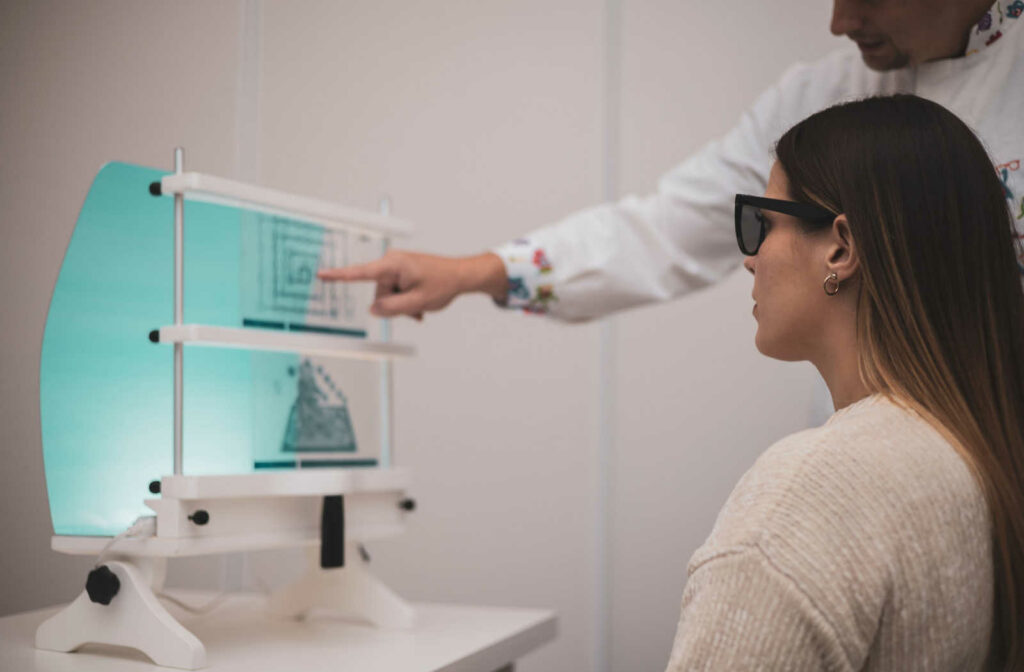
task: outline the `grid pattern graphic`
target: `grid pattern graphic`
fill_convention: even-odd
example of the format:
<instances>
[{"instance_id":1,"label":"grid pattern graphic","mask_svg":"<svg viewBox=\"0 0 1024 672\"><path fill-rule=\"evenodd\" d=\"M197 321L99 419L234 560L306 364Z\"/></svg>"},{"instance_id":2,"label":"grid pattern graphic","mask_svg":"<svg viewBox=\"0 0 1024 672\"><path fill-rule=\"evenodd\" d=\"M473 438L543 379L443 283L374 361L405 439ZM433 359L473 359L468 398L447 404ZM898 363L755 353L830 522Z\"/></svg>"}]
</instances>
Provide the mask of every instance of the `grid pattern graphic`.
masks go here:
<instances>
[{"instance_id":1,"label":"grid pattern graphic","mask_svg":"<svg viewBox=\"0 0 1024 672\"><path fill-rule=\"evenodd\" d=\"M328 230L318 226L277 217L266 216L258 222L259 240L257 260L259 294L257 307L261 311L271 311L287 321L293 320L350 318L351 309L346 287L333 283L324 283L315 278L318 268L348 265L348 236L345 232Z\"/></svg>"}]
</instances>

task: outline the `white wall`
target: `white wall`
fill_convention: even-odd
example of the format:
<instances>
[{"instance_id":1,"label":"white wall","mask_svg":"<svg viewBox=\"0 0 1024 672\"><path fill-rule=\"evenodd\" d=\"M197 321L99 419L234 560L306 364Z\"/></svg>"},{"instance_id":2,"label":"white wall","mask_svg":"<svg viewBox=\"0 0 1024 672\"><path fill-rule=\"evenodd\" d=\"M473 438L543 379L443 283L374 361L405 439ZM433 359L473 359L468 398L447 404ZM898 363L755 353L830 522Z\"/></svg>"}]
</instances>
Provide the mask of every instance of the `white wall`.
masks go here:
<instances>
[{"instance_id":1,"label":"white wall","mask_svg":"<svg viewBox=\"0 0 1024 672\"><path fill-rule=\"evenodd\" d=\"M415 3L398 0L368 0L364 2L306 2L298 13L289 5L265 2L262 22L260 120L262 177L267 183L373 208L383 193L392 195L395 214L417 221L416 249L449 253L471 253L600 198L600 126L602 7L591 1L516 0ZM596 389L596 328L568 328L515 314L500 314L481 297L464 299L422 323L396 322L396 338L418 343L417 359L396 364L396 461L415 470L417 508L408 535L370 546L376 568L396 589L413 599L554 607L561 615L559 640L523 661L522 670L590 669L593 584L590 537L593 502Z\"/></svg>"},{"instance_id":2,"label":"white wall","mask_svg":"<svg viewBox=\"0 0 1024 672\"><path fill-rule=\"evenodd\" d=\"M128 0L116 2L0 2L0 287L0 379L3 385L0 406L0 530L4 534L0 561L0 614L71 600L83 584L89 560L58 555L49 550L51 527L43 474L39 424L39 353L49 300L68 241L93 177L105 161L120 160L171 169L175 144L188 146L190 159L214 173L233 174L235 161L235 97L239 42L239 7L234 3L141 3Z\"/></svg>"},{"instance_id":3,"label":"white wall","mask_svg":"<svg viewBox=\"0 0 1024 672\"><path fill-rule=\"evenodd\" d=\"M717 513L740 476L773 441L808 425L815 372L809 364L784 363L761 357L752 344L756 325L751 315L751 276L741 269L722 284L672 303L615 317L615 391L617 406L611 486L611 589L612 619L611 670L661 670L667 659L678 618L687 561L709 533ZM813 59L842 44L827 32L831 3L802 0L715 3L668 0L624 0L621 21L621 118L618 166L621 193L645 192L663 170L733 126L742 111L793 62Z\"/></svg>"},{"instance_id":4,"label":"white wall","mask_svg":"<svg viewBox=\"0 0 1024 672\"><path fill-rule=\"evenodd\" d=\"M38 353L50 292L80 204L96 167L109 158L168 167L173 145L185 145L187 166L370 208L389 193L397 214L420 223L414 249L453 254L475 252L617 192L646 191L662 171L732 124L744 107L793 60L820 55L838 43L827 34L828 3L794 0L715 3L662 0L544 0L301 2L146 3L95 1L87 3L4 3L0 9L0 238L3 302L0 506L0 527L8 543L0 558L0 614L68 600L82 583L86 564L47 551L49 532L38 432ZM737 273L722 285L678 302L617 317L611 325L566 326L495 310L479 296L460 300L444 313L395 325L399 338L417 343L420 357L397 365L397 461L414 469L419 507L405 536L370 546L376 569L393 586L412 599L553 607L560 613L560 639L523 661L520 670L661 670L674 632L686 564L739 475L770 442L806 423L813 377L809 367L765 361L753 348L748 278ZM175 581L210 584L220 565L196 560L174 568ZM260 555L251 566L286 573L285 555Z\"/></svg>"}]
</instances>

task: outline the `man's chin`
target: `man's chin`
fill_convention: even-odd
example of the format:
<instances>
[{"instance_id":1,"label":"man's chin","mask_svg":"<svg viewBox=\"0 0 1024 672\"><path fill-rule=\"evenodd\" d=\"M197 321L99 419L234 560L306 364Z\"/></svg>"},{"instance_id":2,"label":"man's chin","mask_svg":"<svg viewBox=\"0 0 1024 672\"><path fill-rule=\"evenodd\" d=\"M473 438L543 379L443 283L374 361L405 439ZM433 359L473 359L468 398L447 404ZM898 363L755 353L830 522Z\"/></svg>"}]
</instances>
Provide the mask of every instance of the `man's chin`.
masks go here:
<instances>
[{"instance_id":1,"label":"man's chin","mask_svg":"<svg viewBox=\"0 0 1024 672\"><path fill-rule=\"evenodd\" d=\"M867 67L873 70L881 72L899 69L906 67L909 63L909 56L892 48L887 45L885 48L874 50L861 50L862 59Z\"/></svg>"}]
</instances>

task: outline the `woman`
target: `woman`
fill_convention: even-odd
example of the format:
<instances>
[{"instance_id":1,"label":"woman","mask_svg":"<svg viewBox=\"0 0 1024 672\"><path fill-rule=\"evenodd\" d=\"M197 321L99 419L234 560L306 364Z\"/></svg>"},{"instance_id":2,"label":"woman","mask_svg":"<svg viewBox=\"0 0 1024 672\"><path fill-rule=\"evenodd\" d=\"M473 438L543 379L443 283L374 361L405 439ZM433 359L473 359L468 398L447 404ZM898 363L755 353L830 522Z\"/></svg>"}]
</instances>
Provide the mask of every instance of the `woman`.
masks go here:
<instances>
[{"instance_id":1,"label":"woman","mask_svg":"<svg viewBox=\"0 0 1024 672\"><path fill-rule=\"evenodd\" d=\"M765 198L737 196L737 237L754 281L756 345L763 354L784 360L811 360L828 384L837 411L824 426L787 437L765 452L732 492L708 540L691 559L681 618L668 669L903 670L1024 670L1024 302L1015 241L1002 187L981 144L963 123L939 105L910 95L841 104L806 119L780 138Z\"/></svg>"}]
</instances>

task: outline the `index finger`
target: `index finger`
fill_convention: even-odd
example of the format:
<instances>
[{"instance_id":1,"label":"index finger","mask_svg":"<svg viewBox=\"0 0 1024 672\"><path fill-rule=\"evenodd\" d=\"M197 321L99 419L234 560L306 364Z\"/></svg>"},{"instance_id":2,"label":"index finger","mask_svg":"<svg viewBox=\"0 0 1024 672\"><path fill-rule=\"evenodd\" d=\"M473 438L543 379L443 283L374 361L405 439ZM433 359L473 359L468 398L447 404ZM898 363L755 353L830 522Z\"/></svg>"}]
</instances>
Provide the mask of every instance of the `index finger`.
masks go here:
<instances>
[{"instance_id":1,"label":"index finger","mask_svg":"<svg viewBox=\"0 0 1024 672\"><path fill-rule=\"evenodd\" d=\"M316 273L319 279L327 281L379 281L389 274L393 273L394 269L390 263L383 258L368 263L338 268L321 269Z\"/></svg>"}]
</instances>

